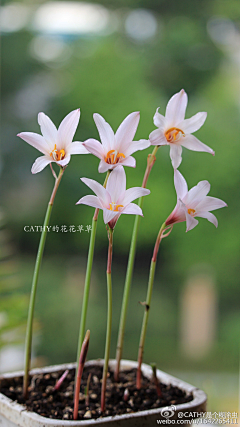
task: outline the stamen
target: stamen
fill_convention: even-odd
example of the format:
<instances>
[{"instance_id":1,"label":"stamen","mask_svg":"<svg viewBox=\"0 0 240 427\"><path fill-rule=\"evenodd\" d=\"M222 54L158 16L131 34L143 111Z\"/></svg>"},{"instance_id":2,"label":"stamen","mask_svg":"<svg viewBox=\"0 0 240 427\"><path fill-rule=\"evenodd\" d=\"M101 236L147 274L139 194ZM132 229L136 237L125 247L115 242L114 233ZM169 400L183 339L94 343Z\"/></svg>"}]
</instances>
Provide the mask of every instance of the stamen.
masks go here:
<instances>
[{"instance_id":1,"label":"stamen","mask_svg":"<svg viewBox=\"0 0 240 427\"><path fill-rule=\"evenodd\" d=\"M109 210L119 212L119 208L121 207L125 207L124 206L119 204L120 205L115 205L117 204L113 202L109 204L109 207L110 205Z\"/></svg>"},{"instance_id":2,"label":"stamen","mask_svg":"<svg viewBox=\"0 0 240 427\"><path fill-rule=\"evenodd\" d=\"M62 149L58 151L56 148L56 144L55 143L54 148L50 154L50 156L52 156L55 161L59 161L63 159L64 159L65 155L65 151L66 150Z\"/></svg>"},{"instance_id":3,"label":"stamen","mask_svg":"<svg viewBox=\"0 0 240 427\"><path fill-rule=\"evenodd\" d=\"M118 151L116 150L110 150L107 154L105 158L105 162L109 164L115 164L119 162L121 157L124 158L125 158L125 155L122 153L118 153Z\"/></svg>"},{"instance_id":4,"label":"stamen","mask_svg":"<svg viewBox=\"0 0 240 427\"><path fill-rule=\"evenodd\" d=\"M182 137L185 137L185 134L181 129L173 127L174 128L171 128L167 131L165 132L165 136L167 140L169 143L176 142Z\"/></svg>"},{"instance_id":5,"label":"stamen","mask_svg":"<svg viewBox=\"0 0 240 427\"><path fill-rule=\"evenodd\" d=\"M189 213L192 217L194 215L196 211L193 209L189 208L188 211L188 215Z\"/></svg>"}]
</instances>

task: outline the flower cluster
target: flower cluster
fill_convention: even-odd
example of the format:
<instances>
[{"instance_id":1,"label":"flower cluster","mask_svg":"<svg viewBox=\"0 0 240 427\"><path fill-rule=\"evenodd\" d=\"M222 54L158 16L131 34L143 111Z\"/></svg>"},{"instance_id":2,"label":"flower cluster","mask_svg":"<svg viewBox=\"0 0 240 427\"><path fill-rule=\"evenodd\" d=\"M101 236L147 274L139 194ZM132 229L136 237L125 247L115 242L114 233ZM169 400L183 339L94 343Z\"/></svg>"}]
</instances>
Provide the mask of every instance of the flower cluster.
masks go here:
<instances>
[{"instance_id":1,"label":"flower cluster","mask_svg":"<svg viewBox=\"0 0 240 427\"><path fill-rule=\"evenodd\" d=\"M58 187L64 171L68 164L72 154L84 154L91 153L100 159L98 170L101 173L107 172L104 186L89 178L81 178L82 182L88 186L95 194L82 197L77 203L88 205L95 208L91 229L91 235L84 291L79 338L78 353L78 370L74 409L74 419L78 418L78 404L81 379L89 343L90 332L88 330L84 341L87 308L96 233L96 225L99 210L103 210L103 220L107 227L109 244L107 267L107 280L108 302L107 327L101 398L101 411L105 412L105 399L107 383L107 375L110 347L112 315L111 265L112 261L113 231L121 214L130 214L136 216L129 257L120 322L116 356L115 380L119 380L119 373L129 293L134 262L139 217L143 216L142 207L142 197L150 194L150 190L146 189L147 180L156 159L155 155L160 146L169 145L171 162L174 170L174 181L177 197L177 202L175 208L162 225L159 231L154 248L150 269L147 296L145 304L148 308L144 314L139 347L136 385L139 390L141 386L141 366L153 285L155 268L159 246L162 239L170 234L174 224L186 221L186 231L192 230L198 223L197 217L205 218L217 227L217 218L210 212L228 205L221 200L207 195L211 189L208 181L201 181L194 187L188 191L187 183L182 175L178 170L182 160L182 147L195 151L207 152L214 155L214 151L191 134L196 132L205 122L208 113L200 112L189 119L185 119L185 113L187 105L187 95L183 89L170 99L167 105L165 117L159 113L157 109L153 120L158 129L153 130L149 136L149 140L141 139L137 141L133 141L140 119L140 112L134 112L128 115L120 125L115 134L110 125L98 114L92 115L99 133L101 142L91 138L83 142L72 142L80 117L80 109L74 110L65 117L57 129L51 120L43 113L39 113L38 120L42 135L26 132L17 135L44 154L36 160L32 167L32 174L42 171L49 163L55 179L55 185L48 206L37 256L33 280L27 329L25 362L24 393L27 397L28 387L28 375L30 363L33 316L37 282L52 207ZM136 151L146 149L151 145L155 146L153 153L148 156L147 166L144 176L142 187L135 187L126 189L126 181L125 166L136 167L136 159L132 156ZM51 164L56 163L60 168L58 177ZM139 199L139 204L132 203L135 199Z\"/></svg>"}]
</instances>

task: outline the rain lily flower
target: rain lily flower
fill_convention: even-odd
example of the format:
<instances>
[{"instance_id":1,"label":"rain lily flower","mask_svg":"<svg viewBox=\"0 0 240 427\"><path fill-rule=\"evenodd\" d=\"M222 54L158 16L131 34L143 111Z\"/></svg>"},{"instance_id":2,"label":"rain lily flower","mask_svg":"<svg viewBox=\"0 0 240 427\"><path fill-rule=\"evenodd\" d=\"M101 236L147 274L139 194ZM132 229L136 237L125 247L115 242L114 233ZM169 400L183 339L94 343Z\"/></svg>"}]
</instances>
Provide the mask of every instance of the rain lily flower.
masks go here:
<instances>
[{"instance_id":1,"label":"rain lily flower","mask_svg":"<svg viewBox=\"0 0 240 427\"><path fill-rule=\"evenodd\" d=\"M149 137L151 145L170 145L170 155L173 167L177 169L181 163L182 159L181 155L182 153L182 146L191 150L208 152L214 155L214 151L209 147L201 142L194 136L191 134L201 128L205 121L207 116L207 112L200 112L189 119L184 119L188 100L186 92L183 89L179 92L172 96L167 105L165 117L159 113L157 108L154 118L154 124L159 128L150 133Z\"/></svg>"},{"instance_id":2,"label":"rain lily flower","mask_svg":"<svg viewBox=\"0 0 240 427\"><path fill-rule=\"evenodd\" d=\"M94 114L93 117L99 133L102 144L98 141L94 139L89 139L83 143L83 144L89 151L100 159L100 162L98 170L101 173L105 172L110 169L114 169L118 165L134 167L136 166L136 160L130 155L139 150L142 150L150 146L150 142L148 140L132 141L136 132L140 117L140 112L133 112L126 117L117 130L115 135L110 125L104 120L102 116L98 114Z\"/></svg>"},{"instance_id":3,"label":"rain lily flower","mask_svg":"<svg viewBox=\"0 0 240 427\"><path fill-rule=\"evenodd\" d=\"M38 150L45 155L44 156L38 157L34 163L31 170L33 174L40 172L49 164L53 162L57 163L60 167L65 167L69 162L72 154L89 154L88 150L83 146L82 142L72 142L75 133L77 128L80 116L80 109L77 109L68 114L62 121L58 129L58 131L49 117L42 112L38 114L38 122L41 129L42 135L30 132L22 132L17 135Z\"/></svg>"},{"instance_id":4,"label":"rain lily flower","mask_svg":"<svg viewBox=\"0 0 240 427\"><path fill-rule=\"evenodd\" d=\"M103 210L103 215L104 223L109 225L109 227L113 229L118 219L121 214L130 214L143 216L142 209L134 203L130 203L135 199L149 194L150 190L139 187L134 187L126 190L126 177L124 168L120 165L112 171L107 182L106 189L99 183L91 179L85 178L80 178L84 183L95 192L96 196L92 195L84 196L76 204L85 204Z\"/></svg>"},{"instance_id":5,"label":"rain lily flower","mask_svg":"<svg viewBox=\"0 0 240 427\"><path fill-rule=\"evenodd\" d=\"M187 226L186 231L193 229L198 223L195 217L200 217L205 218L217 227L218 223L217 218L210 211L228 206L225 202L217 198L207 196L210 190L210 185L208 181L201 181L194 187L188 191L188 187L184 178L178 170L174 170L174 183L177 195L177 204L173 211L165 222L166 226L185 221Z\"/></svg>"}]
</instances>

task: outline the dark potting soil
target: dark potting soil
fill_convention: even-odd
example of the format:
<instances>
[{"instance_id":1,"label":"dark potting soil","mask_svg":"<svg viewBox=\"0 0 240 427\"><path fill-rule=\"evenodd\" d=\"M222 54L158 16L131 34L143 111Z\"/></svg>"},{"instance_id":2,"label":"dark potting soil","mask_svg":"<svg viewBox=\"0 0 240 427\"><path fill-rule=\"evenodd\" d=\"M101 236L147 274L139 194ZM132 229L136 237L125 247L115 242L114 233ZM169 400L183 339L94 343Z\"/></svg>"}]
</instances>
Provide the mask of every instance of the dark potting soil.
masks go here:
<instances>
[{"instance_id":1,"label":"dark potting soil","mask_svg":"<svg viewBox=\"0 0 240 427\"><path fill-rule=\"evenodd\" d=\"M108 373L106 396L106 409L104 413L101 413L100 404L101 389L102 367L96 366L89 366L84 369L81 385L79 404L78 419L88 419L106 416L120 415L130 413L189 402L193 399L192 395L187 395L183 390L171 385L160 384L161 392L162 396L158 396L154 382L143 376L141 389L137 390L135 385L136 377L136 370L134 369L120 374L120 381L116 383L113 377L113 372ZM22 377L0 380L0 392L13 400L25 405L27 410L36 412L40 415L48 418L64 420L73 420L73 401L75 369L71 369L58 390L54 391L54 387L57 381L62 375L64 371L34 375L30 379L29 395L26 401L22 397ZM90 373L89 394L89 402L86 402L86 386Z\"/></svg>"}]
</instances>

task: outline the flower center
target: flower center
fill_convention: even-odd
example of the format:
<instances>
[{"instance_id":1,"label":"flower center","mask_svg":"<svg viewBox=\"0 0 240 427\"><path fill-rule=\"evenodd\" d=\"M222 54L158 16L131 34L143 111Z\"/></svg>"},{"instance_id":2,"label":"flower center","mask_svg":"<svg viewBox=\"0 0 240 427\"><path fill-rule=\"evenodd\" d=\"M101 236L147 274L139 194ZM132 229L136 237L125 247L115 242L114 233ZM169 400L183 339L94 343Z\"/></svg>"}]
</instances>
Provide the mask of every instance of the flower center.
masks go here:
<instances>
[{"instance_id":1,"label":"flower center","mask_svg":"<svg viewBox=\"0 0 240 427\"><path fill-rule=\"evenodd\" d=\"M124 206L119 204L118 206L117 204L113 202L109 204L109 210L119 212L119 208L121 207L125 207Z\"/></svg>"},{"instance_id":2,"label":"flower center","mask_svg":"<svg viewBox=\"0 0 240 427\"><path fill-rule=\"evenodd\" d=\"M188 208L188 214L190 214L191 216L195 216L194 215L196 211L195 210L190 208L189 210Z\"/></svg>"},{"instance_id":3,"label":"flower center","mask_svg":"<svg viewBox=\"0 0 240 427\"><path fill-rule=\"evenodd\" d=\"M66 150L62 149L58 151L56 148L56 143L54 147L54 148L50 154L50 156L52 156L55 161L59 161L63 159L64 159L65 155L65 151Z\"/></svg>"},{"instance_id":4,"label":"flower center","mask_svg":"<svg viewBox=\"0 0 240 427\"><path fill-rule=\"evenodd\" d=\"M125 155L122 153L118 153L118 151L116 150L110 150L107 154L105 158L105 162L109 164L115 164L119 162L121 158L125 158Z\"/></svg>"},{"instance_id":5,"label":"flower center","mask_svg":"<svg viewBox=\"0 0 240 427\"><path fill-rule=\"evenodd\" d=\"M179 141L179 140L182 136L185 137L185 134L181 129L173 127L174 128L171 128L165 132L165 136L167 140L169 143L173 143Z\"/></svg>"}]
</instances>

